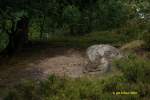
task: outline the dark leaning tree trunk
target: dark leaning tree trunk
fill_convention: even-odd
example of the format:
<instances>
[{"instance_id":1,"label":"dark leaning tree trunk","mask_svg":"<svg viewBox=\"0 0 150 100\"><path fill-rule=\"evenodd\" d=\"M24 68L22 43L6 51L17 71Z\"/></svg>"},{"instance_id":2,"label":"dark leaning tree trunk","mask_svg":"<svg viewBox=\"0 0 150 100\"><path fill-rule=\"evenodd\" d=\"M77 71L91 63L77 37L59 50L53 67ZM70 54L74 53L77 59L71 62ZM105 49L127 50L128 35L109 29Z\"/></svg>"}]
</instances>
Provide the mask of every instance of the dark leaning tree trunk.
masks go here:
<instances>
[{"instance_id":1,"label":"dark leaning tree trunk","mask_svg":"<svg viewBox=\"0 0 150 100\"><path fill-rule=\"evenodd\" d=\"M19 49L20 48L25 44L28 42L28 33L29 29L28 31L29 27L28 29L29 25L28 26L29 22L29 21L27 17L25 16L23 16L17 23L15 32L13 40L14 42L15 49Z\"/></svg>"},{"instance_id":2,"label":"dark leaning tree trunk","mask_svg":"<svg viewBox=\"0 0 150 100\"><path fill-rule=\"evenodd\" d=\"M1 53L1 54L11 56L19 49L22 48L23 45L28 42L28 27L29 27L28 25L29 21L27 17L25 16L23 16L19 21L18 20L16 25L15 26L15 22L12 18L12 27L10 31L8 31L6 30L9 37L9 42L7 46Z\"/></svg>"},{"instance_id":3,"label":"dark leaning tree trunk","mask_svg":"<svg viewBox=\"0 0 150 100\"><path fill-rule=\"evenodd\" d=\"M46 17L44 14L41 24L40 22L40 39L42 39L44 30L44 26Z\"/></svg>"}]
</instances>

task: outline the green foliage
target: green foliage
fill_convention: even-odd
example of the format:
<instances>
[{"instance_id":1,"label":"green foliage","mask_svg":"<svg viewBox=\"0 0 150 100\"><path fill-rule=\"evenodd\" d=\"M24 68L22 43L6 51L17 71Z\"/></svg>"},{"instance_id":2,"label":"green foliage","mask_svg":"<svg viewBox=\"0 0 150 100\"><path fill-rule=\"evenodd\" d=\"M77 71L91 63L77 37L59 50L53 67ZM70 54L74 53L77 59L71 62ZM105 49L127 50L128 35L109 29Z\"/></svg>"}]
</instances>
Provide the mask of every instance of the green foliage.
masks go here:
<instances>
[{"instance_id":1,"label":"green foliage","mask_svg":"<svg viewBox=\"0 0 150 100\"><path fill-rule=\"evenodd\" d=\"M104 81L102 92L103 90L103 93L108 94L108 93L112 93L112 94L116 92L135 92L139 93L135 95L129 95L131 94L126 95L122 94L123 95L113 95L109 96L110 100L138 100L140 99L140 95L139 90L140 90L138 85L134 84L130 84L125 78L122 74L121 76L114 76Z\"/></svg>"},{"instance_id":2,"label":"green foliage","mask_svg":"<svg viewBox=\"0 0 150 100\"><path fill-rule=\"evenodd\" d=\"M75 24L79 22L80 20L81 15L79 10L76 6L70 5L65 8L64 9L63 15L64 19L65 22L69 24Z\"/></svg>"},{"instance_id":3,"label":"green foliage","mask_svg":"<svg viewBox=\"0 0 150 100\"><path fill-rule=\"evenodd\" d=\"M123 73L122 78L123 76L124 81L121 82L126 83L121 86L122 85L116 84L115 85L115 89L117 89L118 85L119 85L119 88L124 90L128 89L127 90L139 92L138 93L139 98L143 99L146 98L144 99L148 100L146 99L150 97L150 92L149 94L150 89L149 87L150 83L149 79L150 75L149 72L150 74L150 65L149 60L145 60L136 56L136 55L131 54L127 56L127 57L117 61L115 61L115 66L117 66ZM106 87L111 86L109 85L113 82L108 82L110 83L109 84L108 84L107 82Z\"/></svg>"},{"instance_id":4,"label":"green foliage","mask_svg":"<svg viewBox=\"0 0 150 100\"><path fill-rule=\"evenodd\" d=\"M74 0L76 1L70 0L51 0L53 1L45 0L44 1L40 0L24 1L25 0L15 1L17 0L12 1L6 0L0 8L4 12L6 12L6 15L13 19L18 20L18 18L24 15L28 16L30 20L30 32L31 36L37 37L39 34L39 38L43 37L47 37L45 33L48 33L50 35L60 33L58 34L63 34L67 33L67 35L84 35L85 33L89 33L94 30L94 31L98 31L111 29L118 28L120 25L125 23L127 19L126 18L128 10L125 6L124 2L113 0L104 1L102 0L79 0L81 1ZM1 19L4 20L4 18Z\"/></svg>"},{"instance_id":5,"label":"green foliage","mask_svg":"<svg viewBox=\"0 0 150 100\"><path fill-rule=\"evenodd\" d=\"M25 81L21 84L17 86L10 91L9 90L8 95L6 95L4 100L61 100L85 100L83 99L90 100L140 100L144 98L148 98L149 95L150 97L149 91L148 84L140 83L136 83L136 84L128 82L123 75L121 76L114 76L104 80L98 79L81 78L77 79L63 78L57 77L53 75L46 80L44 81L39 81L35 82L31 81ZM122 92L135 92L139 93L135 95L113 95L113 92Z\"/></svg>"},{"instance_id":6,"label":"green foliage","mask_svg":"<svg viewBox=\"0 0 150 100\"><path fill-rule=\"evenodd\" d=\"M38 95L37 87L35 86L38 84L33 81L26 81L26 80L22 82L23 83L19 85L12 89L10 89L10 91L7 97L4 98L4 100L41 100L40 97L41 99L40 95Z\"/></svg>"},{"instance_id":7,"label":"green foliage","mask_svg":"<svg viewBox=\"0 0 150 100\"><path fill-rule=\"evenodd\" d=\"M115 76L117 77L112 77L108 80L105 81L103 85L104 85L103 88L103 92L111 92L111 93L115 91L121 91L119 87L119 90L117 87L118 83L125 83L126 81L126 79L124 77L120 76ZM123 89L122 88L122 90L123 90Z\"/></svg>"},{"instance_id":8,"label":"green foliage","mask_svg":"<svg viewBox=\"0 0 150 100\"><path fill-rule=\"evenodd\" d=\"M116 66L123 72L125 78L130 82L137 82L150 83L149 78L150 76L149 71L150 73L150 69L149 65L150 65L149 61L145 60L142 59L137 57L134 55L129 55L128 57L123 59L116 62Z\"/></svg>"},{"instance_id":9,"label":"green foliage","mask_svg":"<svg viewBox=\"0 0 150 100\"><path fill-rule=\"evenodd\" d=\"M126 12L127 14L127 10L123 4L124 3L119 2L121 1L113 0L109 0L105 1L101 0L98 0L97 5L98 6L96 10L97 14L98 19L97 17L98 25L102 26L99 28L103 28L106 29L118 27L120 25L125 23L127 19L126 14L127 16Z\"/></svg>"},{"instance_id":10,"label":"green foliage","mask_svg":"<svg viewBox=\"0 0 150 100\"><path fill-rule=\"evenodd\" d=\"M8 43L8 36L5 34L1 32L0 33L0 51L4 49Z\"/></svg>"},{"instance_id":11,"label":"green foliage","mask_svg":"<svg viewBox=\"0 0 150 100\"><path fill-rule=\"evenodd\" d=\"M13 90L10 92L8 94L5 98L4 100L20 100L21 97L21 100L61 100L73 100L88 99L92 100L94 99L98 100L97 99L101 98L101 82L99 81L94 81L86 79L74 79L76 80L65 78L60 78L53 75L46 79L48 80L42 81L38 83L28 81L22 82L24 83L16 87L16 90Z\"/></svg>"},{"instance_id":12,"label":"green foliage","mask_svg":"<svg viewBox=\"0 0 150 100\"><path fill-rule=\"evenodd\" d=\"M75 34L73 33L77 32L77 27L81 18L81 14L79 10L76 6L70 5L66 7L65 6L63 13L63 20L64 18L63 22L69 26L70 30L70 34Z\"/></svg>"}]
</instances>

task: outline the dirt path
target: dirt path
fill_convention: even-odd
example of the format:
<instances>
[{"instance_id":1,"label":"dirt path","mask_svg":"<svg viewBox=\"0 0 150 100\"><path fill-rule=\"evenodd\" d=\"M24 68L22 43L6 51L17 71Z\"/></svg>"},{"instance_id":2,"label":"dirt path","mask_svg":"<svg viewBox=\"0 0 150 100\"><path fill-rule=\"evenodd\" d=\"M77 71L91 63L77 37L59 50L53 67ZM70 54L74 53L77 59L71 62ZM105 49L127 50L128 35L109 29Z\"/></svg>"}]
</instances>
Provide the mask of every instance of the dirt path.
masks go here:
<instances>
[{"instance_id":1,"label":"dirt path","mask_svg":"<svg viewBox=\"0 0 150 100\"><path fill-rule=\"evenodd\" d=\"M28 52L28 50L26 50L23 53L19 54L8 61L4 63L4 62L1 64L0 69L0 87L2 87L6 85L6 84L9 85L17 84L17 82L26 79L39 79L46 78L48 75L53 74L60 76L79 77L83 75L83 68L87 62L87 60L84 53L86 51L82 49L63 48L61 47L58 48L49 48L39 49L37 48L31 52Z\"/></svg>"}]
</instances>

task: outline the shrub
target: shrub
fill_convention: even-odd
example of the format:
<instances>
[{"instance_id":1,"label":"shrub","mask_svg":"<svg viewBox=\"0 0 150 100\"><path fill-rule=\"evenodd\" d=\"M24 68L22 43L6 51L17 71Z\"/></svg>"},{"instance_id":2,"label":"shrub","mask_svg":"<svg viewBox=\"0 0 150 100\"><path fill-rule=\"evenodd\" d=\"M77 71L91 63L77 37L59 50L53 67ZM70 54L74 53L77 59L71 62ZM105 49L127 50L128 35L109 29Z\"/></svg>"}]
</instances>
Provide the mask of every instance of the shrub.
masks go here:
<instances>
[{"instance_id":1,"label":"shrub","mask_svg":"<svg viewBox=\"0 0 150 100\"><path fill-rule=\"evenodd\" d=\"M139 58L134 55L130 55L126 58L124 58L120 60L115 62L116 66L123 72L125 78L130 82L137 82L150 83L149 79L150 75L149 72L150 74L150 62L146 60Z\"/></svg>"},{"instance_id":2,"label":"shrub","mask_svg":"<svg viewBox=\"0 0 150 100\"><path fill-rule=\"evenodd\" d=\"M99 99L101 96L101 82L98 80L92 80L81 78L83 79L75 79L63 78L57 77L53 75L46 80L38 82L30 81L25 81L22 83L18 85L9 91L7 96L6 96L4 100L61 100L79 100L84 99L95 100L99 100Z\"/></svg>"},{"instance_id":3,"label":"shrub","mask_svg":"<svg viewBox=\"0 0 150 100\"><path fill-rule=\"evenodd\" d=\"M139 95L124 95L126 96L120 95L112 95L112 92L119 91L137 91L139 92L141 96L145 97L150 94L148 93L149 89L146 87L149 85L141 84L127 84L126 85L127 81L123 76L114 76L104 80L94 79L81 78L77 79L62 78L54 76L50 76L47 80L39 82L27 81L26 81L23 83L14 88L10 91L8 93L4 100L132 100L137 100L139 99ZM123 83L125 84L120 84Z\"/></svg>"}]
</instances>

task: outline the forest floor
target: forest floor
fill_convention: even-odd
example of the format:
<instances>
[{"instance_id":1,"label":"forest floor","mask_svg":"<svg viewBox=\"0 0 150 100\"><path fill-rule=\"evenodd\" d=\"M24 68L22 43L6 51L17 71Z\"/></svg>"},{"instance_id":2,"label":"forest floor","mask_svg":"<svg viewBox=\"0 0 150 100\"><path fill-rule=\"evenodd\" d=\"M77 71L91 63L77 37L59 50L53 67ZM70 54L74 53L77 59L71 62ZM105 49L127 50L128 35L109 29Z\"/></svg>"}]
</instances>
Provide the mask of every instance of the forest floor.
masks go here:
<instances>
[{"instance_id":1,"label":"forest floor","mask_svg":"<svg viewBox=\"0 0 150 100\"><path fill-rule=\"evenodd\" d=\"M83 75L82 71L87 62L87 60L85 56L85 50L81 49L68 48L60 47L46 47L41 49L41 47L37 47L33 49L32 48L32 53L30 49L23 50L22 53L19 53L13 57L8 59L3 59L1 60L0 69L0 87L2 87L9 84L10 85L16 84L16 82L26 79L38 79L45 78L50 74L54 74L60 76L79 77Z\"/></svg>"},{"instance_id":2,"label":"forest floor","mask_svg":"<svg viewBox=\"0 0 150 100\"><path fill-rule=\"evenodd\" d=\"M14 55L13 57L9 58L0 58L0 95L6 89L10 89L7 87L11 87L18 84L22 81L27 80L36 80L47 79L48 76L52 74L63 77L79 78L83 76L85 77L90 75L88 74L83 73L83 71L88 61L86 54L86 50L85 48L81 48L61 47L62 46L57 47L48 45L43 45L39 44L28 48L24 48L21 52ZM116 69L112 69L112 71L108 73L102 75L98 75L98 78L103 78L110 77L115 75L119 75L122 73Z\"/></svg>"},{"instance_id":3,"label":"forest floor","mask_svg":"<svg viewBox=\"0 0 150 100\"><path fill-rule=\"evenodd\" d=\"M84 68L88 62L86 55L86 49L76 48L56 47L44 46L40 46L40 45L35 47L23 49L21 52L22 53L17 53L14 57L7 59L9 58L2 58L0 62L0 88L16 85L18 83L23 80L34 80L45 79L50 75L52 74L63 77L65 76L73 78L78 78L86 75L83 72Z\"/></svg>"},{"instance_id":4,"label":"forest floor","mask_svg":"<svg viewBox=\"0 0 150 100\"><path fill-rule=\"evenodd\" d=\"M11 58L0 58L0 97L5 94L5 91L10 88L18 84L20 84L20 82L27 80L41 80L46 79L49 75L53 74L58 76L65 77L63 76L71 77L75 78L80 77L83 75L83 69L87 62L87 58L86 60L84 49L72 48L57 47L43 46L38 46L36 47L29 48L23 49L20 53L14 54L16 55Z\"/></svg>"}]
</instances>

